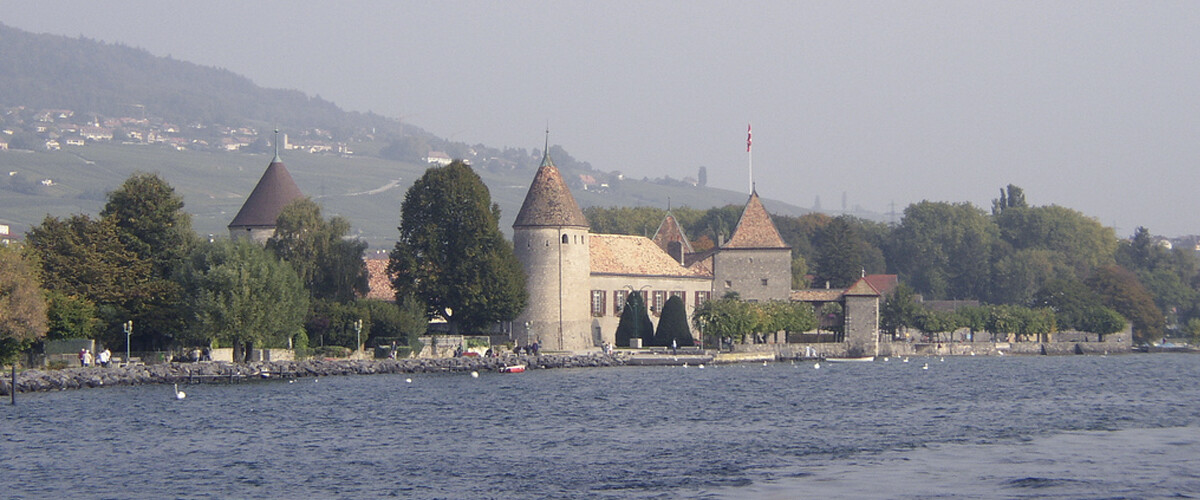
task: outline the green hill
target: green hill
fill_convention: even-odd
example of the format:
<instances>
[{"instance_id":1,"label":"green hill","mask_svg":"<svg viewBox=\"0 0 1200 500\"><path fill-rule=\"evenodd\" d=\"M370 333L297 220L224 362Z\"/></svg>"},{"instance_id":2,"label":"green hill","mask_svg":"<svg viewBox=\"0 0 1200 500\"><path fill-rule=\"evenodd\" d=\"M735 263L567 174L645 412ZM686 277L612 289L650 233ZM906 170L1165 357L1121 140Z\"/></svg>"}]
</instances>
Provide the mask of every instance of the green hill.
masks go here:
<instances>
[{"instance_id":1,"label":"green hill","mask_svg":"<svg viewBox=\"0 0 1200 500\"><path fill-rule=\"evenodd\" d=\"M265 89L232 72L152 55L144 50L86 39L29 33L0 24L0 128L14 133L6 139L15 149L0 152L0 198L0 221L23 233L48 215L97 214L107 195L135 171L158 173L182 194L199 233L221 235L270 161L266 132L278 126L298 141L320 128L322 140L345 144L354 154L283 152L283 159L301 189L320 202L328 213L346 216L374 249L390 249L397 232L399 208L405 191L427 167L420 159L433 149L472 161L503 211L502 230L509 232L542 152L455 143L433 136L417 127L376 115L346 112L327 101L293 90ZM700 208L745 203L746 193L692 186L672 179L623 180L616 172L599 172L555 145L550 149L581 206L666 206L668 197L673 205ZM111 120L114 140L87 140L85 145L66 145L68 137L81 137L83 126ZM237 152L224 152L218 143L238 127L253 128L246 136L253 144ZM182 141L153 143L147 137L121 137L117 131L132 130ZM798 216L807 210L768 200L769 210ZM61 151L41 147L48 140L62 140ZM44 110L69 110L74 116L59 117ZM593 179L591 190L584 190L581 174Z\"/></svg>"}]
</instances>

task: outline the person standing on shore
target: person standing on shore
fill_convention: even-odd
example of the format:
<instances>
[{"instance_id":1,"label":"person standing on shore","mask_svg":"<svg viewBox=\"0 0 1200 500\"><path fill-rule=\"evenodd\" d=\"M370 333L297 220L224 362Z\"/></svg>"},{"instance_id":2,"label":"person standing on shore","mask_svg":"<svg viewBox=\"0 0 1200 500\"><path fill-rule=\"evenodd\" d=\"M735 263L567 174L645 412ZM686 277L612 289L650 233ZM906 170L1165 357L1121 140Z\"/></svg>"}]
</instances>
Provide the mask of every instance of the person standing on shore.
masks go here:
<instances>
[{"instance_id":1,"label":"person standing on shore","mask_svg":"<svg viewBox=\"0 0 1200 500\"><path fill-rule=\"evenodd\" d=\"M81 367L87 367L86 361L87 357L87 349L81 349L78 355L79 362Z\"/></svg>"},{"instance_id":2,"label":"person standing on shore","mask_svg":"<svg viewBox=\"0 0 1200 500\"><path fill-rule=\"evenodd\" d=\"M107 348L98 354L98 362L100 366L107 368L109 365L111 357L111 352Z\"/></svg>"}]
</instances>

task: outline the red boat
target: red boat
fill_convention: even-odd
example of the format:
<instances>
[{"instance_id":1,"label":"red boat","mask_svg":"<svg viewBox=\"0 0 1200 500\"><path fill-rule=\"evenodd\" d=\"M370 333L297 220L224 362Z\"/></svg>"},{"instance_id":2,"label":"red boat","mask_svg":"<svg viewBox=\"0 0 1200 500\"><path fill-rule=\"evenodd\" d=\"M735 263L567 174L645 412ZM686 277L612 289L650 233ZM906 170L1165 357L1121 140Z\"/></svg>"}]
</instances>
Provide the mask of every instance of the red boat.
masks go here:
<instances>
[{"instance_id":1,"label":"red boat","mask_svg":"<svg viewBox=\"0 0 1200 500\"><path fill-rule=\"evenodd\" d=\"M521 373L526 370L526 366L522 364L518 365L513 365L501 367L499 370L500 373Z\"/></svg>"}]
</instances>

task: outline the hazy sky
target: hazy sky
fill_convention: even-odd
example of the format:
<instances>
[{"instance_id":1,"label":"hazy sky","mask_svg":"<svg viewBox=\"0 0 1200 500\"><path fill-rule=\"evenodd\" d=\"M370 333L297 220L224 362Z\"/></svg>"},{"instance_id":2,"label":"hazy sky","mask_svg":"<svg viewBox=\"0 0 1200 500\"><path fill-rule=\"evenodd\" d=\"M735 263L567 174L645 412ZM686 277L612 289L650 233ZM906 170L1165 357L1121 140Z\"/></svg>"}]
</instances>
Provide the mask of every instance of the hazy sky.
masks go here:
<instances>
[{"instance_id":1,"label":"hazy sky","mask_svg":"<svg viewBox=\"0 0 1200 500\"><path fill-rule=\"evenodd\" d=\"M552 142L603 171L619 170L636 177L695 176L698 166L708 166L709 185L747 191L746 126L754 126L754 172L759 194L810 208L818 195L825 209L841 209L843 191L850 204L882 213L920 200L969 201L986 210L1005 184L1023 186L1030 204L1059 204L1082 211L1127 237L1139 224L1165 236L1200 233L1200 193L1200 2L881 2L713 2L589 1L585 2L213 1L0 1L0 22L25 30L119 42L194 63L227 68L267 87L293 88L331 100L344 108L397 117L454 141L540 149L548 122Z\"/></svg>"}]
</instances>

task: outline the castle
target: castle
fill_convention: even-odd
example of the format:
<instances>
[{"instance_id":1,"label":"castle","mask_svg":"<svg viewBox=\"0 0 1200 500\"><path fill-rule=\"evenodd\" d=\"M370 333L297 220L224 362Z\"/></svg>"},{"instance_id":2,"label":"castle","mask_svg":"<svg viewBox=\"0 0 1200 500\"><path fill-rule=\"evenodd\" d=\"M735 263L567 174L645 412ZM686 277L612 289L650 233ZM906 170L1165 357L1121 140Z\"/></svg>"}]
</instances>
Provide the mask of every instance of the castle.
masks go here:
<instances>
[{"instance_id":1,"label":"castle","mask_svg":"<svg viewBox=\"0 0 1200 500\"><path fill-rule=\"evenodd\" d=\"M615 340L620 313L630 292L641 292L655 326L669 296L682 298L688 317L704 302L733 291L746 301L792 300L821 304L835 301L843 306L843 325L848 349L868 353L878 334L879 290L865 277L844 290L791 290L791 253L756 192L752 191L730 239L707 251L695 252L675 217L669 211L653 237L591 233L588 222L546 150L513 226L513 248L527 275L528 306L511 325L512 340L521 346L538 342L543 349L555 351L585 351ZM273 235L277 218L286 204L303 197L277 153L229 227L232 239L248 238L261 243ZM381 283L379 298L392 298L382 266L368 266Z\"/></svg>"},{"instance_id":2,"label":"castle","mask_svg":"<svg viewBox=\"0 0 1200 500\"><path fill-rule=\"evenodd\" d=\"M613 342L624 301L633 290L642 293L655 324L668 297L678 296L684 301L688 317L705 301L734 292L747 301L794 300L791 285L791 248L784 242L756 192L752 192L729 240L708 251L694 252L677 220L668 212L653 238L591 233L587 221L547 151L513 225L514 249L527 274L528 305L512 326L513 339L519 344L538 343L547 350L578 351ZM859 344L873 343L878 329L878 292L863 280L830 299L845 302L847 341Z\"/></svg>"}]
</instances>

